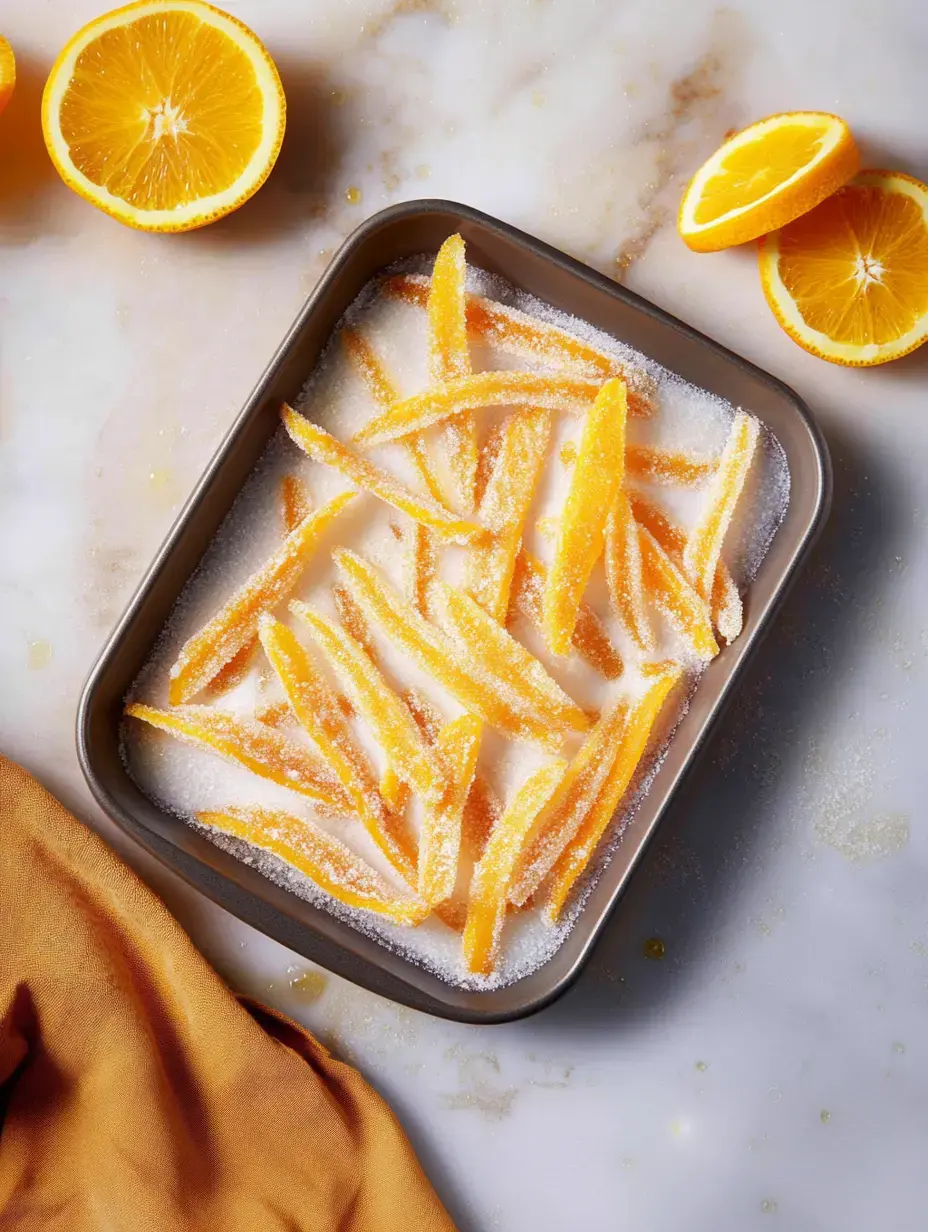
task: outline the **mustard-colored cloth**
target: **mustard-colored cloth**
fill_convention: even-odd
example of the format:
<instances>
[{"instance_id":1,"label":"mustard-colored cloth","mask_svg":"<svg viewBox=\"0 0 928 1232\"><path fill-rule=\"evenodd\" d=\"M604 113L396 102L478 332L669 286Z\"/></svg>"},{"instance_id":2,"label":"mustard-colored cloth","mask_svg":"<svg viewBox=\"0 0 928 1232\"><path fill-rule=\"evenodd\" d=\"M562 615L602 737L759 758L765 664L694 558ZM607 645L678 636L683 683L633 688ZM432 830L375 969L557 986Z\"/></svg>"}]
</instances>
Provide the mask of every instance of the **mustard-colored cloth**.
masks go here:
<instances>
[{"instance_id":1,"label":"mustard-colored cloth","mask_svg":"<svg viewBox=\"0 0 928 1232\"><path fill-rule=\"evenodd\" d=\"M241 1005L202 958L164 906L108 848L21 769L0 758L0 1229L36 1232L455 1232L390 1109L353 1069L335 1060L301 1028L259 1007Z\"/></svg>"}]
</instances>

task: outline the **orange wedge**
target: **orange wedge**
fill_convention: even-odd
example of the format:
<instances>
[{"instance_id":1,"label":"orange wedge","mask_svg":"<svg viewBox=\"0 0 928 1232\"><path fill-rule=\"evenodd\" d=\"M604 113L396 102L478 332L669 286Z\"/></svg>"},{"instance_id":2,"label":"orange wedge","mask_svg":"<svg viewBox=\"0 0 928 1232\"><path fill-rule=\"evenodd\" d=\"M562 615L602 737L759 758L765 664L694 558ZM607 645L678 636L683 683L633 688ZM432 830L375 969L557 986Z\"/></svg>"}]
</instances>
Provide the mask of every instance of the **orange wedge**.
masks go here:
<instances>
[{"instance_id":1,"label":"orange wedge","mask_svg":"<svg viewBox=\"0 0 928 1232\"><path fill-rule=\"evenodd\" d=\"M16 78L16 67L14 51L8 41L0 35L0 113L5 108L14 90Z\"/></svg>"},{"instance_id":2,"label":"orange wedge","mask_svg":"<svg viewBox=\"0 0 928 1232\"><path fill-rule=\"evenodd\" d=\"M830 362L852 366L868 366L887 362L913 350L928 340L928 185L901 173L867 170L808 214L762 240L759 256L761 278L765 296L780 325L802 348Z\"/></svg>"},{"instance_id":3,"label":"orange wedge","mask_svg":"<svg viewBox=\"0 0 928 1232\"><path fill-rule=\"evenodd\" d=\"M62 178L76 193L127 225L150 231L183 231L202 226L235 210L257 191L274 166L283 139L286 106L280 79L271 57L253 32L238 20L201 0L143 0L103 15L82 28L67 44L52 67L42 99L42 128L49 153Z\"/></svg>"},{"instance_id":4,"label":"orange wedge","mask_svg":"<svg viewBox=\"0 0 928 1232\"><path fill-rule=\"evenodd\" d=\"M684 242L694 251L710 252L753 240L787 224L819 204L854 176L859 167L859 152L847 124L837 116L820 112L789 112L766 117L731 137L698 171L685 190L677 223Z\"/></svg>"}]
</instances>

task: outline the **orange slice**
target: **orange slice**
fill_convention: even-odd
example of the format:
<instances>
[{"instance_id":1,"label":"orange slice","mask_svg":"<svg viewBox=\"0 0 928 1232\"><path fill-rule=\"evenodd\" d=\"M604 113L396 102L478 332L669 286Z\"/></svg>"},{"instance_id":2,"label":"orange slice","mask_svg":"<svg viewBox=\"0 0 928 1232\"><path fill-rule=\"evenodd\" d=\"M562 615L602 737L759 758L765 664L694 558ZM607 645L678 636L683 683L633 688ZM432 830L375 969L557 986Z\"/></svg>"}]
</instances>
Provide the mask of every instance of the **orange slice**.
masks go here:
<instances>
[{"instance_id":1,"label":"orange slice","mask_svg":"<svg viewBox=\"0 0 928 1232\"><path fill-rule=\"evenodd\" d=\"M493 968L506 911L507 900L512 879L526 840L536 822L537 817L557 789L567 769L564 759L556 759L530 776L516 792L492 832L483 853L474 870L463 938L463 951L468 970L476 974L489 974Z\"/></svg>"},{"instance_id":2,"label":"orange slice","mask_svg":"<svg viewBox=\"0 0 928 1232\"><path fill-rule=\"evenodd\" d=\"M711 659L720 651L713 634L708 606L686 577L647 530L639 525L639 538L643 583L648 594L689 642L693 650L700 658Z\"/></svg>"},{"instance_id":3,"label":"orange slice","mask_svg":"<svg viewBox=\"0 0 928 1232\"><path fill-rule=\"evenodd\" d=\"M246 768L258 776L288 788L343 814L352 812L349 800L329 767L307 749L289 740L273 729L206 706L188 705L165 711L137 703L128 706L125 712L127 716L139 719L192 745L217 754Z\"/></svg>"},{"instance_id":4,"label":"orange slice","mask_svg":"<svg viewBox=\"0 0 928 1232\"><path fill-rule=\"evenodd\" d=\"M16 77L16 67L14 51L8 41L0 35L0 113L6 107L15 87Z\"/></svg>"},{"instance_id":5,"label":"orange slice","mask_svg":"<svg viewBox=\"0 0 928 1232\"><path fill-rule=\"evenodd\" d=\"M420 923L428 913L427 906L418 900L400 895L375 870L337 839L326 833L307 819L296 817L283 811L260 808L228 808L221 811L205 811L197 814L197 820L204 825L240 839L280 857L306 875L323 890L344 905L370 910L399 924L413 925Z\"/></svg>"},{"instance_id":6,"label":"orange slice","mask_svg":"<svg viewBox=\"0 0 928 1232\"><path fill-rule=\"evenodd\" d=\"M617 495L607 521L604 555L607 582L614 609L626 630L639 649L648 651L654 648L654 636L648 616L642 573L641 556L637 525L631 511L628 496L621 490Z\"/></svg>"},{"instance_id":7,"label":"orange slice","mask_svg":"<svg viewBox=\"0 0 928 1232\"><path fill-rule=\"evenodd\" d=\"M440 248L435 261L427 305L429 358L429 374L432 385L465 378L471 371L471 367L465 319L465 289L466 267L464 241L458 233L449 237ZM456 483L458 504L467 512L473 509L478 454L477 423L473 413L466 412L447 421L442 426L442 438L451 471Z\"/></svg>"},{"instance_id":8,"label":"orange slice","mask_svg":"<svg viewBox=\"0 0 928 1232\"><path fill-rule=\"evenodd\" d=\"M802 348L831 362L852 366L876 365L909 353L928 339L928 185L903 174L879 170L864 172L808 214L762 240L759 256L761 278L765 296L780 325Z\"/></svg>"},{"instance_id":9,"label":"orange slice","mask_svg":"<svg viewBox=\"0 0 928 1232\"><path fill-rule=\"evenodd\" d=\"M859 168L859 153L848 126L838 117L824 112L792 112L773 115L752 125L731 137L698 171L686 189L679 212L678 227L685 244L697 252L713 251L749 241L783 226L815 207L853 177Z\"/></svg>"},{"instance_id":10,"label":"orange slice","mask_svg":"<svg viewBox=\"0 0 928 1232\"><path fill-rule=\"evenodd\" d=\"M626 471L629 475L659 484L692 487L698 487L711 477L717 466L717 461L697 458L685 453L667 451L648 446L629 444L626 448L625 463Z\"/></svg>"},{"instance_id":11,"label":"orange slice","mask_svg":"<svg viewBox=\"0 0 928 1232\"><path fill-rule=\"evenodd\" d=\"M52 161L69 187L102 210L133 227L153 231L183 231L202 226L235 210L258 190L274 166L283 139L286 106L280 79L270 55L252 31L238 20L201 0L143 0L103 15L82 28L64 47L49 75L42 101L42 129Z\"/></svg>"},{"instance_id":12,"label":"orange slice","mask_svg":"<svg viewBox=\"0 0 928 1232\"><path fill-rule=\"evenodd\" d=\"M481 739L482 723L473 715L463 715L445 726L439 734L437 745L445 764L448 775L448 785L444 799L438 807L425 809L419 843L418 891L428 904L435 906L450 898L455 888L461 842L463 813L474 778Z\"/></svg>"},{"instance_id":13,"label":"orange slice","mask_svg":"<svg viewBox=\"0 0 928 1232\"><path fill-rule=\"evenodd\" d=\"M546 641L553 654L564 655L569 652L581 601L594 566L603 549L606 521L615 498L623 483L627 398L624 382L614 377L603 385L585 421L578 453L558 530L554 556L549 572L543 600L543 622Z\"/></svg>"},{"instance_id":14,"label":"orange slice","mask_svg":"<svg viewBox=\"0 0 928 1232\"><path fill-rule=\"evenodd\" d=\"M281 516L286 533L291 533L296 527L311 511L312 505L305 484L301 478L294 474L289 474L283 477L280 486L280 500Z\"/></svg>"}]
</instances>

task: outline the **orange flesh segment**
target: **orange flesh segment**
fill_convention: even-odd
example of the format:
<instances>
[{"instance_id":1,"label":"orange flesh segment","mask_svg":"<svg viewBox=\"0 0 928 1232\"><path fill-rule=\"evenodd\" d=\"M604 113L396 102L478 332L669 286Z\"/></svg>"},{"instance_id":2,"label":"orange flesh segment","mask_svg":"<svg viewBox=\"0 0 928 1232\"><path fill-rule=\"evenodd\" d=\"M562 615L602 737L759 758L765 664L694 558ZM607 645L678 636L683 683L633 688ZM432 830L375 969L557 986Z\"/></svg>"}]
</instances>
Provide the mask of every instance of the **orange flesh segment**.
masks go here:
<instances>
[{"instance_id":1,"label":"orange flesh segment","mask_svg":"<svg viewBox=\"0 0 928 1232\"><path fill-rule=\"evenodd\" d=\"M424 739L409 711L361 647L347 632L300 601L293 601L290 608L308 627L314 639L344 684L357 712L363 716L398 777L432 805L438 804L447 790L444 763Z\"/></svg>"},{"instance_id":2,"label":"orange flesh segment","mask_svg":"<svg viewBox=\"0 0 928 1232\"><path fill-rule=\"evenodd\" d=\"M467 588L476 601L499 623L505 620L514 570L525 522L543 466L551 430L552 412L539 408L526 408L512 412L501 433L494 464L479 509L481 521L491 532L484 541L471 547L467 568Z\"/></svg>"},{"instance_id":3,"label":"orange flesh segment","mask_svg":"<svg viewBox=\"0 0 928 1232\"><path fill-rule=\"evenodd\" d=\"M560 738L533 715L523 712L499 692L498 683L475 672L446 638L427 622L386 583L380 579L374 569L354 553L343 548L333 552L333 557L343 577L367 615L396 645L463 705L493 727L517 739L539 743L546 747L560 747Z\"/></svg>"},{"instance_id":4,"label":"orange flesh segment","mask_svg":"<svg viewBox=\"0 0 928 1232\"><path fill-rule=\"evenodd\" d=\"M541 810L545 808L566 772L567 764L563 759L556 759L530 776L516 792L490 835L484 851L474 870L463 938L463 950L467 969L474 974L489 974L493 968L506 911L511 881L526 840Z\"/></svg>"},{"instance_id":5,"label":"orange flesh segment","mask_svg":"<svg viewBox=\"0 0 928 1232\"><path fill-rule=\"evenodd\" d=\"M186 705L165 711L135 702L126 708L126 716L139 719L192 745L218 754L263 778L299 793L342 814L351 813L351 802L328 766L310 751L291 741L273 729L206 706Z\"/></svg>"},{"instance_id":6,"label":"orange flesh segment","mask_svg":"<svg viewBox=\"0 0 928 1232\"><path fill-rule=\"evenodd\" d=\"M626 493L621 490L617 495L607 522L604 556L607 582L613 606L617 615L631 638L643 652L654 649L654 635L648 615L645 591L642 574L641 554L637 527Z\"/></svg>"},{"instance_id":7,"label":"orange flesh segment","mask_svg":"<svg viewBox=\"0 0 928 1232\"><path fill-rule=\"evenodd\" d=\"M574 836L562 853L553 868L546 908L549 919L556 921L574 885L587 866L635 774L650 739L652 730L668 696L681 678L682 672L675 664L672 670L654 680L640 701L630 709L616 752L612 768L599 796Z\"/></svg>"},{"instance_id":8,"label":"orange flesh segment","mask_svg":"<svg viewBox=\"0 0 928 1232\"><path fill-rule=\"evenodd\" d=\"M416 925L427 916L427 907L417 900L400 895L371 867L342 843L306 819L296 817L282 811L260 808L228 808L222 811L199 812L196 817L202 824L243 840L281 858L307 876L323 890L338 901L348 906L370 910L399 924Z\"/></svg>"},{"instance_id":9,"label":"orange flesh segment","mask_svg":"<svg viewBox=\"0 0 928 1232\"><path fill-rule=\"evenodd\" d=\"M509 895L511 902L521 907L536 893L568 843L573 837L599 796L612 769L620 736L626 722L628 707L624 700L618 700L601 718L573 759L521 856Z\"/></svg>"},{"instance_id":10,"label":"orange flesh segment","mask_svg":"<svg viewBox=\"0 0 928 1232\"><path fill-rule=\"evenodd\" d=\"M282 519L286 533L290 534L311 511L311 503L306 486L302 479L293 473L283 476L280 487L280 502Z\"/></svg>"},{"instance_id":11,"label":"orange flesh segment","mask_svg":"<svg viewBox=\"0 0 928 1232\"><path fill-rule=\"evenodd\" d=\"M743 412L737 412L714 479L710 488L705 509L688 539L683 557L684 567L699 594L706 600L710 599L716 570L725 536L731 524L734 512L753 461L760 433L759 422Z\"/></svg>"},{"instance_id":12,"label":"orange flesh segment","mask_svg":"<svg viewBox=\"0 0 928 1232\"><path fill-rule=\"evenodd\" d=\"M550 676L540 661L532 655L465 592L457 591L443 583L436 583L436 591L444 616L453 638L458 641L467 659L499 681L502 689L519 699L520 703L537 715L547 726L561 730L584 731L590 727L590 719Z\"/></svg>"},{"instance_id":13,"label":"orange flesh segment","mask_svg":"<svg viewBox=\"0 0 928 1232\"><path fill-rule=\"evenodd\" d=\"M466 321L468 332L485 343L521 358L598 377L603 381L612 377L622 377L629 385L629 414L641 417L650 416L652 408L647 390L635 388L638 383L646 384L646 378L625 367L618 360L599 351L561 328L479 295L467 294L466 299ZM384 283L384 291L390 297L425 308L429 294L429 278L419 275L397 275Z\"/></svg>"},{"instance_id":14,"label":"orange flesh segment","mask_svg":"<svg viewBox=\"0 0 928 1232\"><path fill-rule=\"evenodd\" d=\"M621 657L615 649L601 620L588 604L581 602L572 637L573 649L607 680L615 680L623 673L623 663ZM547 579L547 571L543 563L522 547L517 557L508 618L510 622L520 613L538 629L542 629L542 602Z\"/></svg>"},{"instance_id":15,"label":"orange flesh segment","mask_svg":"<svg viewBox=\"0 0 928 1232\"><path fill-rule=\"evenodd\" d=\"M582 598L594 566L603 550L606 521L616 495L623 484L626 416L626 390L622 380L613 378L603 385L586 419L559 527L555 551L543 597L543 627L545 639L552 653L563 656L569 652Z\"/></svg>"},{"instance_id":16,"label":"orange flesh segment","mask_svg":"<svg viewBox=\"0 0 928 1232\"><path fill-rule=\"evenodd\" d=\"M472 372L465 320L465 289L466 267L464 242L458 233L449 237L442 245L435 260L427 304L430 383L439 385L468 376ZM443 426L442 436L451 472L455 479L457 501L464 511L472 511L475 504L475 484L478 455L477 425L475 415L467 412L447 421Z\"/></svg>"},{"instance_id":17,"label":"orange flesh segment","mask_svg":"<svg viewBox=\"0 0 928 1232\"><path fill-rule=\"evenodd\" d=\"M354 362L371 395L381 411L387 411L400 397L381 359L364 335L352 328L344 328L341 334L342 344L347 354ZM425 440L421 435L415 434L404 439L403 443L412 462L429 495L441 504L445 501L442 487L428 452Z\"/></svg>"},{"instance_id":18,"label":"orange flesh segment","mask_svg":"<svg viewBox=\"0 0 928 1232\"><path fill-rule=\"evenodd\" d=\"M418 892L432 907L451 898L455 888L461 843L463 811L474 779L480 744L482 724L476 716L463 715L445 726L439 734L437 744L448 774L448 784L445 795L438 807L425 809L419 841Z\"/></svg>"},{"instance_id":19,"label":"orange flesh segment","mask_svg":"<svg viewBox=\"0 0 928 1232\"><path fill-rule=\"evenodd\" d=\"M434 530L440 537L464 543L484 533L481 527L460 517L431 497L413 493L386 471L362 457L285 404L282 413L283 423L292 440L316 461L330 466L344 474L354 484Z\"/></svg>"},{"instance_id":20,"label":"orange flesh segment","mask_svg":"<svg viewBox=\"0 0 928 1232\"><path fill-rule=\"evenodd\" d=\"M354 493L344 493L310 515L295 529L261 569L254 574L233 595L210 622L186 643L172 669L169 686L169 700L172 707L186 702L204 687L233 656L254 638L261 614L272 609L290 593L299 580L321 538L341 512L354 498Z\"/></svg>"},{"instance_id":21,"label":"orange flesh segment","mask_svg":"<svg viewBox=\"0 0 928 1232\"><path fill-rule=\"evenodd\" d=\"M697 487L704 483L715 473L718 464L716 459L703 459L680 452L668 451L648 446L627 444L625 456L625 465L628 475L660 484L690 487Z\"/></svg>"},{"instance_id":22,"label":"orange flesh segment","mask_svg":"<svg viewBox=\"0 0 928 1232\"><path fill-rule=\"evenodd\" d=\"M388 412L374 418L353 438L356 443L370 446L396 440L466 411L500 405L525 404L574 413L592 406L600 387L599 381L578 377L506 371L496 372L490 371L480 373L430 389L394 404Z\"/></svg>"},{"instance_id":23,"label":"orange flesh segment","mask_svg":"<svg viewBox=\"0 0 928 1232\"><path fill-rule=\"evenodd\" d=\"M643 579L646 590L690 643L694 652L702 658L712 659L720 651L713 635L708 607L685 576L644 527L638 527Z\"/></svg>"},{"instance_id":24,"label":"orange flesh segment","mask_svg":"<svg viewBox=\"0 0 928 1232\"><path fill-rule=\"evenodd\" d=\"M382 853L409 884L415 884L415 861L391 832L383 802L379 794L371 767L346 722L334 693L313 664L303 646L288 627L266 615L262 620L260 631L262 646L283 687L289 702L300 724L317 747L350 799L364 828Z\"/></svg>"}]
</instances>

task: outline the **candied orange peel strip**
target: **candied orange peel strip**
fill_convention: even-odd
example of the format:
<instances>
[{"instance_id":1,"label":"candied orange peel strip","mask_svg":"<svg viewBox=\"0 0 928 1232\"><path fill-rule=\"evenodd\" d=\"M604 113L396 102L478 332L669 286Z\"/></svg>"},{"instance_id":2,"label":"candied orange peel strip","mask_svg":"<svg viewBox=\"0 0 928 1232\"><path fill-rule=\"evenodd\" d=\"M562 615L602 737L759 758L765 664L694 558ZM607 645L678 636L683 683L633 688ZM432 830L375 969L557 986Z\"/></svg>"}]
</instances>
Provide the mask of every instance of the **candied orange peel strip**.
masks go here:
<instances>
[{"instance_id":1,"label":"candied orange peel strip","mask_svg":"<svg viewBox=\"0 0 928 1232\"><path fill-rule=\"evenodd\" d=\"M274 729L207 706L185 705L166 711L134 702L126 708L125 715L141 720L194 746L218 754L263 778L299 793L341 814L349 814L352 808L351 801L328 766L309 750L290 740Z\"/></svg>"},{"instance_id":2,"label":"candied orange peel strip","mask_svg":"<svg viewBox=\"0 0 928 1232\"><path fill-rule=\"evenodd\" d=\"M295 474L287 474L282 479L280 485L280 504L282 520L286 533L290 534L311 511L312 504L305 484L301 477Z\"/></svg>"},{"instance_id":3,"label":"candied orange peel strip","mask_svg":"<svg viewBox=\"0 0 928 1232\"><path fill-rule=\"evenodd\" d=\"M557 789L567 769L567 761L556 759L530 776L515 793L492 832L472 877L466 923L463 936L463 950L467 969L472 973L485 975L492 972L507 908L507 901L513 876L527 838L536 824L536 819Z\"/></svg>"},{"instance_id":4,"label":"candied orange peel strip","mask_svg":"<svg viewBox=\"0 0 928 1232\"><path fill-rule=\"evenodd\" d=\"M607 582L614 610L625 629L641 651L651 651L654 647L654 635L649 618L642 575L641 556L637 525L632 513L628 497L624 491L618 491L607 522L604 553L604 559Z\"/></svg>"},{"instance_id":5,"label":"candied orange peel strip","mask_svg":"<svg viewBox=\"0 0 928 1232\"><path fill-rule=\"evenodd\" d=\"M709 491L705 509L688 539L683 556L684 568L701 596L708 600L711 595L717 564L720 558L722 546L754 457L760 434L760 424L753 417L739 411L735 417L713 481Z\"/></svg>"},{"instance_id":6,"label":"candied orange peel strip","mask_svg":"<svg viewBox=\"0 0 928 1232\"><path fill-rule=\"evenodd\" d=\"M652 384L644 373L623 365L620 361L598 350L557 326L476 294L467 294L466 299L466 321L468 332L485 343L521 358L599 377L600 381L615 377L624 378L629 386L629 414L646 417L652 413ZM421 275L397 275L385 281L384 291L390 297L425 308L429 294L429 278Z\"/></svg>"},{"instance_id":7,"label":"candied orange peel strip","mask_svg":"<svg viewBox=\"0 0 928 1232\"><path fill-rule=\"evenodd\" d=\"M467 563L467 588L476 600L498 623L505 620L512 580L525 522L542 470L551 431L552 413L544 408L529 407L512 412L502 430L494 463L479 509L480 521L490 532L484 540L472 546Z\"/></svg>"},{"instance_id":8,"label":"candied orange peel strip","mask_svg":"<svg viewBox=\"0 0 928 1232\"><path fill-rule=\"evenodd\" d=\"M602 552L607 518L623 480L626 416L626 388L620 379L611 379L602 386L585 422L558 531L553 561L549 569L543 600L543 630L549 649L555 654L564 655L569 652L582 598L594 566Z\"/></svg>"},{"instance_id":9,"label":"candied orange peel strip","mask_svg":"<svg viewBox=\"0 0 928 1232\"><path fill-rule=\"evenodd\" d=\"M714 636L708 606L681 571L648 531L639 525L639 538L643 579L646 590L660 608L690 643L694 652L701 658L712 659L720 652Z\"/></svg>"},{"instance_id":10,"label":"candied orange peel strip","mask_svg":"<svg viewBox=\"0 0 928 1232\"><path fill-rule=\"evenodd\" d=\"M482 725L478 717L465 714L446 725L439 733L437 747L446 766L448 785L440 806L424 810L419 842L418 893L432 906L445 902L454 893L461 844L463 811L474 779L480 744Z\"/></svg>"},{"instance_id":11,"label":"candied orange peel strip","mask_svg":"<svg viewBox=\"0 0 928 1232\"><path fill-rule=\"evenodd\" d=\"M215 700L238 686L249 674L258 646L258 638L254 636L221 668L206 686L210 697Z\"/></svg>"},{"instance_id":12,"label":"candied orange peel strip","mask_svg":"<svg viewBox=\"0 0 928 1232\"><path fill-rule=\"evenodd\" d=\"M641 699L629 709L610 773L595 803L554 866L550 880L550 890L546 905L547 916L553 921L557 920L574 885L587 866L634 776L648 745L654 725L669 695L681 679L682 671L677 664L652 682Z\"/></svg>"},{"instance_id":13,"label":"candied orange peel strip","mask_svg":"<svg viewBox=\"0 0 928 1232\"><path fill-rule=\"evenodd\" d=\"M305 518L264 565L239 588L213 618L185 644L170 672L169 700L172 707L184 703L201 690L239 650L254 639L261 613L272 609L290 593L300 578L321 538L344 508L353 500L355 493L344 493Z\"/></svg>"},{"instance_id":14,"label":"candied orange peel strip","mask_svg":"<svg viewBox=\"0 0 928 1232\"><path fill-rule=\"evenodd\" d=\"M284 404L282 418L285 427L292 440L313 459L337 469L359 487L434 530L439 536L456 542L465 543L484 534L483 529L473 522L465 520L430 497L412 492L387 472L341 443L324 430Z\"/></svg>"},{"instance_id":15,"label":"candied orange peel strip","mask_svg":"<svg viewBox=\"0 0 928 1232\"><path fill-rule=\"evenodd\" d=\"M355 435L354 443L371 446L399 439L461 413L498 405L523 404L570 412L583 411L592 405L600 388L598 381L580 377L509 371L488 371L435 387L396 403L385 413L376 417Z\"/></svg>"},{"instance_id":16,"label":"candied orange peel strip","mask_svg":"<svg viewBox=\"0 0 928 1232\"><path fill-rule=\"evenodd\" d=\"M629 476L663 485L691 487L699 487L708 481L716 471L719 462L714 458L708 459L696 457L683 452L669 451L654 447L629 443L626 447L625 462L626 470Z\"/></svg>"},{"instance_id":17,"label":"candied orange peel strip","mask_svg":"<svg viewBox=\"0 0 928 1232\"><path fill-rule=\"evenodd\" d=\"M348 549L337 549L332 555L345 581L368 616L405 653L471 712L478 715L491 726L516 739L539 743L548 748L560 748L560 737L534 715L521 709L516 700L503 694L497 681L475 671L472 664L466 662L449 640L422 618L416 610L389 586L367 562Z\"/></svg>"},{"instance_id":18,"label":"candied orange peel strip","mask_svg":"<svg viewBox=\"0 0 928 1232\"><path fill-rule=\"evenodd\" d=\"M572 637L573 649L592 667L608 680L618 679L624 670L621 657L612 644L604 625L593 609L585 601L581 603ZM543 563L523 548L517 558L508 616L509 623L520 613L540 631L542 627L542 602L547 579L547 569Z\"/></svg>"},{"instance_id":19,"label":"candied orange peel strip","mask_svg":"<svg viewBox=\"0 0 928 1232\"><path fill-rule=\"evenodd\" d=\"M313 638L346 688L357 712L363 716L398 777L405 782L430 805L437 805L445 794L447 778L443 761L424 738L409 711L359 644L343 629L300 601L291 601L291 609L307 626Z\"/></svg>"},{"instance_id":20,"label":"candied orange peel strip","mask_svg":"<svg viewBox=\"0 0 928 1232\"><path fill-rule=\"evenodd\" d=\"M502 687L551 727L565 731L586 731L591 725L588 716L551 677L540 662L499 624L470 596L443 583L436 583L435 591L452 638L459 643L468 660L500 682Z\"/></svg>"},{"instance_id":21,"label":"candied orange peel strip","mask_svg":"<svg viewBox=\"0 0 928 1232\"><path fill-rule=\"evenodd\" d=\"M341 842L308 820L279 810L231 807L220 811L203 811L196 815L201 824L247 842L281 858L307 876L321 889L344 905L369 910L402 925L417 925L428 915L428 907L419 900L399 894L371 867Z\"/></svg>"},{"instance_id":22,"label":"candied orange peel strip","mask_svg":"<svg viewBox=\"0 0 928 1232\"><path fill-rule=\"evenodd\" d=\"M407 882L415 884L415 859L411 851L400 843L392 830L368 760L356 742L339 707L337 698L291 629L269 616L264 616L258 631L265 653L278 676L297 719L334 773L354 807L363 826L382 853Z\"/></svg>"},{"instance_id":23,"label":"candied orange peel strip","mask_svg":"<svg viewBox=\"0 0 928 1232\"><path fill-rule=\"evenodd\" d=\"M409 530L410 550L409 570L410 574L409 583L410 596L416 608L425 619L429 617L431 588L438 574L438 552L434 534L418 523L414 523Z\"/></svg>"},{"instance_id":24,"label":"candied orange peel strip","mask_svg":"<svg viewBox=\"0 0 928 1232\"><path fill-rule=\"evenodd\" d=\"M713 621L718 632L729 645L740 635L743 625L743 605L737 585L725 562L720 557L716 566L710 607ZM686 532L673 522L662 508L639 493L632 491L629 495L633 515L638 524L648 530L674 563L682 567L682 559L686 544Z\"/></svg>"},{"instance_id":25,"label":"candied orange peel strip","mask_svg":"<svg viewBox=\"0 0 928 1232\"><path fill-rule=\"evenodd\" d=\"M429 364L430 383L438 386L467 376L472 372L465 319L465 290L466 268L464 241L459 234L453 234L441 245L434 264L427 305ZM450 470L455 480L458 502L465 511L472 511L475 503L475 484L478 456L477 423L471 411L444 422L442 435Z\"/></svg>"}]
</instances>

